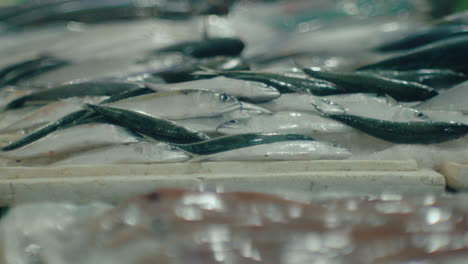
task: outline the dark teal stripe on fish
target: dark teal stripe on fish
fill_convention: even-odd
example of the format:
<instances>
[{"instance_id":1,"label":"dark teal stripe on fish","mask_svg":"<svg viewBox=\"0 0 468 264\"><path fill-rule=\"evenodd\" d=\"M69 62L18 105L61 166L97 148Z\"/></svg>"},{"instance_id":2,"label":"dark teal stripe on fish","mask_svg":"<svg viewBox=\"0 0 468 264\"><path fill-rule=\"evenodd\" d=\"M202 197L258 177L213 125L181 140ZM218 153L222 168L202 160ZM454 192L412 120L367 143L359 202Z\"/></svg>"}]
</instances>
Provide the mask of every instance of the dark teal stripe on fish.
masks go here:
<instances>
[{"instance_id":1,"label":"dark teal stripe on fish","mask_svg":"<svg viewBox=\"0 0 468 264\"><path fill-rule=\"evenodd\" d=\"M460 123L430 122L420 121L422 122L395 122L375 119L352 115L342 115L326 114L326 116L333 119L341 122L370 135L393 143L410 144L428 144L439 143L459 138L465 136L468 132L468 125Z\"/></svg>"},{"instance_id":2,"label":"dark teal stripe on fish","mask_svg":"<svg viewBox=\"0 0 468 264\"><path fill-rule=\"evenodd\" d=\"M418 83L393 79L367 72L343 73L337 73L305 68L303 71L307 74L312 77L326 80L336 84L336 85L344 87L350 93L370 93L385 94L390 96L399 101L422 101L435 96L439 93L428 86Z\"/></svg>"},{"instance_id":3,"label":"dark teal stripe on fish","mask_svg":"<svg viewBox=\"0 0 468 264\"><path fill-rule=\"evenodd\" d=\"M400 55L372 64L359 68L359 70L370 70L374 69L387 70L401 70L432 69L450 69L459 72L468 73L468 54L467 50L468 46L468 36L464 35L446 40L438 41L432 44L423 46Z\"/></svg>"},{"instance_id":4,"label":"dark teal stripe on fish","mask_svg":"<svg viewBox=\"0 0 468 264\"><path fill-rule=\"evenodd\" d=\"M12 150L29 144L54 132L58 130L63 129L77 125L88 123L102 123L106 121L100 116L99 116L94 112L90 112L87 110L80 110L69 114L61 118L56 121L50 123L43 127L38 129L22 138L0 149L4 151ZM130 97L139 95L144 94L149 91L154 92L153 90L146 88L142 88L129 91L126 94L122 93L115 97L111 97L106 100L112 100L105 102L101 102L101 104L108 103L116 101Z\"/></svg>"},{"instance_id":5,"label":"dark teal stripe on fish","mask_svg":"<svg viewBox=\"0 0 468 264\"><path fill-rule=\"evenodd\" d=\"M89 111L86 110L81 110L72 113L68 115L37 130L20 139L5 146L0 149L3 151L7 151L16 149L29 144L39 139L44 137L53 132L70 125L78 119L82 117Z\"/></svg>"},{"instance_id":6,"label":"dark teal stripe on fish","mask_svg":"<svg viewBox=\"0 0 468 264\"><path fill-rule=\"evenodd\" d=\"M212 38L204 40L184 42L175 44L155 51L155 53L176 52L180 52L187 55L197 58L204 58L218 56L238 56L244 49L245 45L242 40L235 38Z\"/></svg>"},{"instance_id":7,"label":"dark teal stripe on fish","mask_svg":"<svg viewBox=\"0 0 468 264\"><path fill-rule=\"evenodd\" d=\"M462 73L446 69L421 69L417 70L398 71L394 70L369 70L369 72L380 75L385 77L413 82L417 82L428 86L433 88L440 89L446 89L456 85L468 79L466 75Z\"/></svg>"},{"instance_id":8,"label":"dark teal stripe on fish","mask_svg":"<svg viewBox=\"0 0 468 264\"><path fill-rule=\"evenodd\" d=\"M463 35L468 34L468 26L464 25L447 25L443 26L438 26L427 29L424 29L413 33L400 39L386 43L376 48L377 51L386 52L399 51L412 49L438 41L449 38Z\"/></svg>"},{"instance_id":9,"label":"dark teal stripe on fish","mask_svg":"<svg viewBox=\"0 0 468 264\"><path fill-rule=\"evenodd\" d=\"M91 109L100 115L106 118L109 122L126 128L132 131L146 135L156 140L172 143L191 143L198 142L209 139L207 135L184 127L172 121L154 118L150 116L136 112L127 110L109 107L93 105L86 105Z\"/></svg>"},{"instance_id":10,"label":"dark teal stripe on fish","mask_svg":"<svg viewBox=\"0 0 468 264\"><path fill-rule=\"evenodd\" d=\"M332 83L320 80L315 80L307 78L292 76L285 74L263 72L247 71L222 71L214 73L207 72L206 74L211 74L223 76L230 78L237 79L259 82L273 87L282 93L286 93L305 92L320 96L330 95L342 93L344 91ZM200 75L204 75L206 73L201 72Z\"/></svg>"},{"instance_id":11,"label":"dark teal stripe on fish","mask_svg":"<svg viewBox=\"0 0 468 264\"><path fill-rule=\"evenodd\" d=\"M0 85L13 85L20 81L30 78L44 72L46 72L65 65L69 63L64 60L53 58L47 57L43 57L38 59L28 61L16 64L9 67L4 68L0 73L2 76L0 79Z\"/></svg>"},{"instance_id":12,"label":"dark teal stripe on fish","mask_svg":"<svg viewBox=\"0 0 468 264\"><path fill-rule=\"evenodd\" d=\"M31 101L35 101L46 102L58 100L71 97L84 96L110 96L121 93L126 91L140 88L144 88L141 84L128 82L124 82L90 81L91 82L86 82L67 84L48 89L27 95L21 97L13 100L7 104L6 109L18 108Z\"/></svg>"},{"instance_id":13,"label":"dark teal stripe on fish","mask_svg":"<svg viewBox=\"0 0 468 264\"><path fill-rule=\"evenodd\" d=\"M198 71L202 68L206 68L211 69L218 71L235 70L249 70L249 65L244 62L241 58L236 58L221 56L217 56L215 57L189 61L183 63L177 67L171 66L168 70L164 70L153 74L155 76L162 78L165 82L170 83L174 83L183 82L200 79L207 78L211 78L217 75L197 75L192 73Z\"/></svg>"},{"instance_id":14,"label":"dark teal stripe on fish","mask_svg":"<svg viewBox=\"0 0 468 264\"><path fill-rule=\"evenodd\" d=\"M254 133L249 134L245 134L225 136L215 138L201 142L197 143L189 144L173 144L181 149L194 154L203 155L213 154L231 150L236 149L252 146L271 143L289 141L314 141L314 139L303 135L292 134Z\"/></svg>"},{"instance_id":15,"label":"dark teal stripe on fish","mask_svg":"<svg viewBox=\"0 0 468 264\"><path fill-rule=\"evenodd\" d=\"M113 95L107 99L99 103L102 104L110 103L129 98L147 94L155 93L155 91L149 88L145 88L147 87L143 88L138 88L122 92L122 93L117 94Z\"/></svg>"}]
</instances>

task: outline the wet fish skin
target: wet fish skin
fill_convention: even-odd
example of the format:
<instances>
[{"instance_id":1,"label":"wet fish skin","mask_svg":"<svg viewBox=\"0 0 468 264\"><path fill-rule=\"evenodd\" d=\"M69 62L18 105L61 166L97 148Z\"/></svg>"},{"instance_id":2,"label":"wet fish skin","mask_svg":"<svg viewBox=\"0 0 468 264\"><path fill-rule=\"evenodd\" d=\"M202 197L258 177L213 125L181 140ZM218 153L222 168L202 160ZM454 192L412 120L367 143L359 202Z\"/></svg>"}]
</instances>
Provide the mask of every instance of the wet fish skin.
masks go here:
<instances>
[{"instance_id":1,"label":"wet fish skin","mask_svg":"<svg viewBox=\"0 0 468 264\"><path fill-rule=\"evenodd\" d=\"M301 134L314 137L320 134L327 134L346 133L351 131L351 128L337 121L326 118L320 116L307 113L293 112L278 112L271 115L259 115L248 118L240 118L227 121L218 126L217 132L221 134L263 133L278 133Z\"/></svg>"},{"instance_id":2,"label":"wet fish skin","mask_svg":"<svg viewBox=\"0 0 468 264\"><path fill-rule=\"evenodd\" d=\"M73 113L82 109L83 104L88 103L96 104L101 102L105 98L101 97L73 97L61 101L53 102L41 107L34 111L28 114L24 115L13 123L0 129L0 133L20 131L29 130L54 121L63 117L71 113Z\"/></svg>"},{"instance_id":3,"label":"wet fish skin","mask_svg":"<svg viewBox=\"0 0 468 264\"><path fill-rule=\"evenodd\" d=\"M340 115L334 114L326 114L325 116L344 123L363 132L373 136L393 143L410 144L432 144L444 142L462 137L468 133L468 125L460 123L432 122L394 122L344 114Z\"/></svg>"},{"instance_id":4,"label":"wet fish skin","mask_svg":"<svg viewBox=\"0 0 468 264\"><path fill-rule=\"evenodd\" d=\"M287 93L306 92L321 96L342 93L343 91L338 87L332 83L320 80L316 80L294 76L285 74L264 72L248 71L221 71L214 73L206 73L207 75L211 74L223 76L230 78L259 82L269 85L277 89L281 93ZM199 74L204 75L204 72Z\"/></svg>"},{"instance_id":5,"label":"wet fish skin","mask_svg":"<svg viewBox=\"0 0 468 264\"><path fill-rule=\"evenodd\" d=\"M347 150L328 143L315 141L304 141L299 140L295 141L284 141L258 145L249 146L242 148L234 149L209 155L204 155L193 158L190 162L203 161L246 161L285 160L317 160L324 159L328 160L333 159L344 159L350 157L351 153Z\"/></svg>"},{"instance_id":6,"label":"wet fish skin","mask_svg":"<svg viewBox=\"0 0 468 264\"><path fill-rule=\"evenodd\" d=\"M110 96L121 93L125 91L141 88L143 88L141 84L126 82L90 81L88 82L73 83L62 85L20 97L8 103L5 108L10 109L21 107L30 101L54 101L65 98L81 96Z\"/></svg>"},{"instance_id":7,"label":"wet fish skin","mask_svg":"<svg viewBox=\"0 0 468 264\"><path fill-rule=\"evenodd\" d=\"M291 134L262 133L252 133L250 134L242 134L238 135L224 136L203 141L198 143L188 144L174 144L174 145L187 152L200 155L205 155L217 153L221 152L245 147L249 146L265 144L277 142L288 141L294 141L298 140L305 141L314 141L314 139L303 135Z\"/></svg>"},{"instance_id":8,"label":"wet fish skin","mask_svg":"<svg viewBox=\"0 0 468 264\"><path fill-rule=\"evenodd\" d=\"M16 149L22 147L48 135L49 134L62 128L70 125L89 111L87 110L80 110L66 116L39 129L31 133L20 139L0 148L1 151L8 151Z\"/></svg>"},{"instance_id":9,"label":"wet fish skin","mask_svg":"<svg viewBox=\"0 0 468 264\"><path fill-rule=\"evenodd\" d=\"M156 140L165 142L182 144L185 143L191 143L198 142L209 139L208 135L192 130L188 129L172 121L154 118L150 116L136 112L111 107L94 105L88 104L87 107L104 117L111 123L124 127L132 131L146 135Z\"/></svg>"},{"instance_id":10,"label":"wet fish skin","mask_svg":"<svg viewBox=\"0 0 468 264\"><path fill-rule=\"evenodd\" d=\"M105 104L114 102L132 97L148 94L155 93L155 91L149 88L143 87L145 88L138 88L121 92L122 93L115 94L111 96L107 99L102 101L101 104Z\"/></svg>"},{"instance_id":11,"label":"wet fish skin","mask_svg":"<svg viewBox=\"0 0 468 264\"><path fill-rule=\"evenodd\" d=\"M204 58L218 56L237 56L241 53L245 46L244 42L242 40L235 38L212 38L198 41L191 41L179 43L155 51L155 53L180 52L186 55L191 56L197 58Z\"/></svg>"},{"instance_id":12,"label":"wet fish skin","mask_svg":"<svg viewBox=\"0 0 468 264\"><path fill-rule=\"evenodd\" d=\"M116 144L139 142L142 138L133 134L124 128L108 124L84 124L86 125L77 126L72 128L60 130L24 147L9 151L0 152L0 157L11 159L27 159L43 157L54 157L77 151L87 150L93 148Z\"/></svg>"},{"instance_id":13,"label":"wet fish skin","mask_svg":"<svg viewBox=\"0 0 468 264\"><path fill-rule=\"evenodd\" d=\"M147 86L152 89L159 92L164 92L188 89L198 89L219 92L223 92L234 96L239 99L251 102L264 102L272 100L279 97L281 95L279 91L273 87L256 82L233 79L224 77L216 77L214 78L197 80L186 82L170 84L162 84L146 83Z\"/></svg>"},{"instance_id":14,"label":"wet fish skin","mask_svg":"<svg viewBox=\"0 0 468 264\"><path fill-rule=\"evenodd\" d=\"M59 161L52 164L53 166L76 165L86 165L109 164L138 164L159 163L184 162L192 158L189 154L171 145L164 143L142 142L133 143L120 145L114 145L107 147L101 148L79 153L65 159Z\"/></svg>"},{"instance_id":15,"label":"wet fish skin","mask_svg":"<svg viewBox=\"0 0 468 264\"><path fill-rule=\"evenodd\" d=\"M177 67L164 71L153 74L155 77L159 77L163 79L166 83L176 83L208 78L214 77L214 75L209 76L205 75L197 75L192 73L200 70L200 68L206 68L223 71L226 70L249 70L249 65L245 63L245 61L240 58L234 57L216 56L213 57L188 61Z\"/></svg>"},{"instance_id":16,"label":"wet fish skin","mask_svg":"<svg viewBox=\"0 0 468 264\"><path fill-rule=\"evenodd\" d=\"M123 109L135 111L159 118L172 119L184 119L198 117L206 117L215 116L239 109L241 106L238 100L234 97L227 94L201 90L181 90L177 91L142 95L120 100L106 105L108 106ZM186 109L192 109L189 111Z\"/></svg>"},{"instance_id":17,"label":"wet fish skin","mask_svg":"<svg viewBox=\"0 0 468 264\"><path fill-rule=\"evenodd\" d=\"M399 71L395 70L372 70L368 72L394 79L404 80L411 82L417 82L428 86L437 89L444 89L449 88L462 82L468 79L468 78L465 74L446 69L420 69L416 70Z\"/></svg>"},{"instance_id":18,"label":"wet fish skin","mask_svg":"<svg viewBox=\"0 0 468 264\"><path fill-rule=\"evenodd\" d=\"M430 87L419 83L399 80L385 77L371 73L365 72L343 73L337 73L305 68L302 70L311 77L327 80L345 88L349 93L369 93L386 94L394 98L399 101L422 101L435 96L439 93Z\"/></svg>"},{"instance_id":19,"label":"wet fish skin","mask_svg":"<svg viewBox=\"0 0 468 264\"><path fill-rule=\"evenodd\" d=\"M405 70L428 69L450 69L456 72L468 73L468 53L465 51L468 44L468 36L461 36L435 42L409 51L401 55L398 55L382 61L361 67L357 70Z\"/></svg>"},{"instance_id":20,"label":"wet fish skin","mask_svg":"<svg viewBox=\"0 0 468 264\"><path fill-rule=\"evenodd\" d=\"M67 61L60 59L49 57L43 57L19 63L5 68L1 71L0 75L4 75L0 79L0 85L4 86L7 85L13 85L17 83L22 80L29 78L44 72L69 64Z\"/></svg>"},{"instance_id":21,"label":"wet fish skin","mask_svg":"<svg viewBox=\"0 0 468 264\"><path fill-rule=\"evenodd\" d=\"M417 31L407 36L402 38L382 45L376 48L377 51L382 52L391 52L398 51L407 50L415 48L432 43L433 42L457 36L468 34L468 26L464 25L441 25Z\"/></svg>"}]
</instances>

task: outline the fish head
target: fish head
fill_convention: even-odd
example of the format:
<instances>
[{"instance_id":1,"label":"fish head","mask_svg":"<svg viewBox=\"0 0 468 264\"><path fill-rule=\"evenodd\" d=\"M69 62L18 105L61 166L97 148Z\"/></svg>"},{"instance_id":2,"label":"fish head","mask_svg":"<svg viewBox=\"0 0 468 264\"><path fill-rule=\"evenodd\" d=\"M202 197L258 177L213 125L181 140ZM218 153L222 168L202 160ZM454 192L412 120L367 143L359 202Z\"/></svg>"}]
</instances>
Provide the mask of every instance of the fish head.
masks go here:
<instances>
[{"instance_id":1,"label":"fish head","mask_svg":"<svg viewBox=\"0 0 468 264\"><path fill-rule=\"evenodd\" d=\"M200 101L201 104L206 104L214 114L221 114L233 111L241 108L241 105L237 98L231 95L224 93L213 92L205 91L201 91L204 95Z\"/></svg>"},{"instance_id":2,"label":"fish head","mask_svg":"<svg viewBox=\"0 0 468 264\"><path fill-rule=\"evenodd\" d=\"M233 119L225 122L220 125L216 130L218 133L226 135L243 134L252 132L249 125L251 118L239 118L237 119Z\"/></svg>"},{"instance_id":3,"label":"fish head","mask_svg":"<svg viewBox=\"0 0 468 264\"><path fill-rule=\"evenodd\" d=\"M169 144L161 143L160 147L161 147L162 156L164 157L164 162L183 162L188 160L192 158L192 156L188 153L184 151L176 146Z\"/></svg>"}]
</instances>

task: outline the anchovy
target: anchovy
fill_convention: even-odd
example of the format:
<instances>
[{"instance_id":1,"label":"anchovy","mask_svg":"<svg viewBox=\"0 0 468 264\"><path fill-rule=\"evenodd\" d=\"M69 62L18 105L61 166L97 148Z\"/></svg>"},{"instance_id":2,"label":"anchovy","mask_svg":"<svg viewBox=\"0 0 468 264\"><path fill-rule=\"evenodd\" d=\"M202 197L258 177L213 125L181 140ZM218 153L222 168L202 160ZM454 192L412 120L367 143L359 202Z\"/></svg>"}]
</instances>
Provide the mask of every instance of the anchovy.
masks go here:
<instances>
[{"instance_id":1,"label":"anchovy","mask_svg":"<svg viewBox=\"0 0 468 264\"><path fill-rule=\"evenodd\" d=\"M166 143L140 142L136 143L113 145L84 152L81 152L59 161L52 164L53 166L76 165L116 164L139 164L158 163L181 162L188 161L191 157L188 153Z\"/></svg>"},{"instance_id":2,"label":"anchovy","mask_svg":"<svg viewBox=\"0 0 468 264\"><path fill-rule=\"evenodd\" d=\"M145 88L138 88L130 90L127 90L117 94L115 94L111 96L107 99L102 101L101 104L105 104L114 102L118 101L132 97L148 94L155 93L155 91L149 88L143 87Z\"/></svg>"},{"instance_id":3,"label":"anchovy","mask_svg":"<svg viewBox=\"0 0 468 264\"><path fill-rule=\"evenodd\" d=\"M410 122L395 122L369 118L354 115L340 114L325 114L325 116L344 123L363 132L373 136L393 143L410 144L428 144L439 143L455 139L462 137L468 133L468 124L440 122L426 122L422 121Z\"/></svg>"},{"instance_id":4,"label":"anchovy","mask_svg":"<svg viewBox=\"0 0 468 264\"><path fill-rule=\"evenodd\" d=\"M191 105L193 108L198 107L203 107L202 101L206 110L202 116L209 115L207 116L216 115L238 109L242 106L238 102L229 96L224 94L220 94L203 91L187 91L181 91L155 94L150 97L127 98L127 100L118 101L108 104L113 107L118 107L131 110L140 110L145 100L149 108L154 109L149 112L160 118L168 118L172 117L177 119L185 117L199 117L201 113L194 111L188 112L183 108L176 108L183 110L180 115L177 111L172 110L167 107L182 105L186 106ZM61 118L29 134L22 138L3 147L4 150L10 150L18 148L31 143L57 130L93 121L105 122L99 119L99 115L94 112L86 110L79 110ZM214 100L220 100L221 105L228 103L234 100L235 102L223 108L213 108L210 104L206 105L207 100L202 100L204 94L212 95ZM169 97L174 96L188 94L198 95L188 101L180 102L169 101ZM138 92L134 90L128 90L131 91ZM152 104L148 105L148 101Z\"/></svg>"},{"instance_id":5,"label":"anchovy","mask_svg":"<svg viewBox=\"0 0 468 264\"><path fill-rule=\"evenodd\" d=\"M48 104L28 114L24 115L8 125L0 128L0 133L20 131L29 130L54 121L67 115L74 112L81 110L83 105L87 103L96 104L100 103L104 98L102 97L75 97L67 99Z\"/></svg>"},{"instance_id":6,"label":"anchovy","mask_svg":"<svg viewBox=\"0 0 468 264\"><path fill-rule=\"evenodd\" d=\"M369 93L386 94L400 101L422 101L435 96L439 93L428 86L418 83L399 80L385 77L371 73L364 72L346 73L336 73L306 68L302 70L311 77L316 78L323 79L344 87L349 93Z\"/></svg>"},{"instance_id":7,"label":"anchovy","mask_svg":"<svg viewBox=\"0 0 468 264\"><path fill-rule=\"evenodd\" d=\"M0 157L11 159L27 159L41 157L47 157L58 156L67 153L116 144L132 143L141 141L142 138L121 127L108 124L88 124L61 130L31 144L15 150L0 152Z\"/></svg>"},{"instance_id":8,"label":"anchovy","mask_svg":"<svg viewBox=\"0 0 468 264\"><path fill-rule=\"evenodd\" d=\"M222 15L227 13L233 1L192 1L182 4L178 1L153 1L142 3L126 0L103 0L99 1L91 0L64 0L43 3L43 0L36 3L23 4L27 8L20 8L16 9L13 15L5 16L8 23L18 26L28 26L45 24L60 21L75 21L91 23L113 20L128 19L144 17L163 17L175 19L187 19L194 15L205 14L218 14Z\"/></svg>"},{"instance_id":9,"label":"anchovy","mask_svg":"<svg viewBox=\"0 0 468 264\"><path fill-rule=\"evenodd\" d=\"M0 72L0 85L4 86L9 85L14 85L20 81L51 70L68 64L68 62L64 60L59 59L50 57L41 57L41 58L24 61L4 68Z\"/></svg>"},{"instance_id":10,"label":"anchovy","mask_svg":"<svg viewBox=\"0 0 468 264\"><path fill-rule=\"evenodd\" d=\"M238 109L242 106L236 98L224 93L217 93L209 91L197 90L181 90L179 91L169 92L149 94L132 97L107 104L112 107L136 111L155 117L169 119L182 119L198 117L204 117L215 116Z\"/></svg>"},{"instance_id":11,"label":"anchovy","mask_svg":"<svg viewBox=\"0 0 468 264\"><path fill-rule=\"evenodd\" d=\"M204 58L218 56L237 56L241 53L245 46L244 42L242 40L235 38L211 38L198 41L191 41L179 43L166 47L157 50L153 53L179 52L183 53L183 54L197 58Z\"/></svg>"},{"instance_id":12,"label":"anchovy","mask_svg":"<svg viewBox=\"0 0 468 264\"><path fill-rule=\"evenodd\" d=\"M271 115L259 115L248 118L242 118L230 120L219 125L216 131L221 134L263 133L266 132L300 134L311 136L316 136L317 134L346 133L351 130L348 126L336 121L316 115L306 113L294 112L278 112Z\"/></svg>"},{"instance_id":13,"label":"anchovy","mask_svg":"<svg viewBox=\"0 0 468 264\"><path fill-rule=\"evenodd\" d=\"M335 159L344 159L350 157L351 153L346 149L335 146L329 143L323 142L304 140L297 140L293 141L283 141L257 145L248 146L224 151L209 155L203 155L192 158L189 162L204 161L241 161L292 160L317 160L324 159L328 160Z\"/></svg>"},{"instance_id":14,"label":"anchovy","mask_svg":"<svg viewBox=\"0 0 468 264\"><path fill-rule=\"evenodd\" d=\"M181 149L193 154L204 155L212 154L245 147L264 144L287 141L314 141L314 139L303 135L291 134L260 133L255 133L251 134L242 134L238 135L224 136L203 141L198 143L188 144L173 144Z\"/></svg>"},{"instance_id":15,"label":"anchovy","mask_svg":"<svg viewBox=\"0 0 468 264\"><path fill-rule=\"evenodd\" d=\"M390 70L373 70L368 72L389 78L403 80L411 82L417 82L428 86L434 88L438 88L442 89L449 88L462 82L468 79L468 76L462 73L446 69L420 69L416 70L408 70L404 71Z\"/></svg>"},{"instance_id":16,"label":"anchovy","mask_svg":"<svg viewBox=\"0 0 468 264\"><path fill-rule=\"evenodd\" d=\"M8 151L16 149L29 144L48 135L53 132L70 125L89 111L85 110L80 110L66 116L39 129L35 131L20 139L0 148L0 150L4 151Z\"/></svg>"},{"instance_id":17,"label":"anchovy","mask_svg":"<svg viewBox=\"0 0 468 264\"><path fill-rule=\"evenodd\" d=\"M100 115L106 118L109 122L148 136L156 140L172 143L177 143L181 144L198 142L209 139L208 135L183 127L175 122L162 119L158 119L147 115L132 111L110 107L93 105L88 104L87 107L88 107Z\"/></svg>"},{"instance_id":18,"label":"anchovy","mask_svg":"<svg viewBox=\"0 0 468 264\"><path fill-rule=\"evenodd\" d=\"M66 98L82 96L110 96L121 93L125 91L142 88L141 84L126 82L107 82L91 81L89 82L74 83L62 85L20 97L11 101L7 104L6 109L18 108L30 102L48 102Z\"/></svg>"},{"instance_id":19,"label":"anchovy","mask_svg":"<svg viewBox=\"0 0 468 264\"><path fill-rule=\"evenodd\" d=\"M193 75L222 76L230 78L259 82L274 87L281 93L289 93L304 92L322 96L336 94L345 92L342 89L331 83L326 81L312 79L301 77L286 74L251 71L221 71L217 72L211 71L205 72L197 72Z\"/></svg>"},{"instance_id":20,"label":"anchovy","mask_svg":"<svg viewBox=\"0 0 468 264\"><path fill-rule=\"evenodd\" d=\"M249 67L242 59L235 57L236 58L220 56L215 57L207 58L199 60L194 60L185 62L177 67L172 67L167 70L158 72L153 74L154 76L162 78L165 82L170 83L176 83L189 81L193 80L209 78L214 77L213 75L209 76L203 75L197 75L192 73L200 70L200 68L207 68L215 70L223 71L230 70L248 70Z\"/></svg>"},{"instance_id":21,"label":"anchovy","mask_svg":"<svg viewBox=\"0 0 468 264\"><path fill-rule=\"evenodd\" d=\"M402 38L382 45L376 48L377 51L383 52L408 50L432 43L433 42L461 35L468 34L468 26L464 25L448 25L444 26L437 26L417 31L407 36Z\"/></svg>"},{"instance_id":22,"label":"anchovy","mask_svg":"<svg viewBox=\"0 0 468 264\"><path fill-rule=\"evenodd\" d=\"M403 54L372 64L360 68L357 70L370 70L374 69L385 70L400 70L433 69L450 69L459 72L468 73L468 54L465 49L468 45L468 36L460 36L445 40L439 41L429 45L426 45Z\"/></svg>"},{"instance_id":23,"label":"anchovy","mask_svg":"<svg viewBox=\"0 0 468 264\"><path fill-rule=\"evenodd\" d=\"M265 85L261 83L241 80L227 78L225 77L214 77L216 78L198 80L186 82L170 84L162 84L146 83L146 86L156 91L161 92L174 91L190 89L198 89L219 92L223 92L234 96L242 100L247 100L251 102L264 102L272 100L279 97L281 95L279 91L273 87Z\"/></svg>"}]
</instances>

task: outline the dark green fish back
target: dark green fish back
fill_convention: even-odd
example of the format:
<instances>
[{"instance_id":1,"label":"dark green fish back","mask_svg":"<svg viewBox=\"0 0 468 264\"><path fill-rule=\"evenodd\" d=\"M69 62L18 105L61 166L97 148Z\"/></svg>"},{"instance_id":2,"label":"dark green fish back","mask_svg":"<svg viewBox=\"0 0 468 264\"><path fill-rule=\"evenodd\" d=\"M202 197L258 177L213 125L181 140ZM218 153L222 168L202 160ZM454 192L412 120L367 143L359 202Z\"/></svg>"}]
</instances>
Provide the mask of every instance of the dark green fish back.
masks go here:
<instances>
[{"instance_id":1,"label":"dark green fish back","mask_svg":"<svg viewBox=\"0 0 468 264\"><path fill-rule=\"evenodd\" d=\"M462 137L468 133L468 125L459 123L431 122L395 122L375 119L352 115L336 115L328 114L327 116L331 118L342 122L352 127L362 131L368 134L390 142L406 144L426 144L439 143Z\"/></svg>"},{"instance_id":2,"label":"dark green fish back","mask_svg":"<svg viewBox=\"0 0 468 264\"><path fill-rule=\"evenodd\" d=\"M138 89L144 87L140 84L127 82L102 82L98 81L96 82L91 82L75 83L59 86L17 98L7 104L6 109L10 109L22 107L25 104L30 101L53 101L65 98L80 96L110 96L130 90Z\"/></svg>"},{"instance_id":3,"label":"dark green fish back","mask_svg":"<svg viewBox=\"0 0 468 264\"><path fill-rule=\"evenodd\" d=\"M468 36L464 35L465 36L456 37L446 40L438 41L432 44L423 46L419 48L410 51L402 55L399 55L373 64L367 65L358 69L359 70L384 69L389 70L410 70L426 68L439 69L450 69L459 72L468 73L468 54L467 50L468 42Z\"/></svg>"},{"instance_id":4,"label":"dark green fish back","mask_svg":"<svg viewBox=\"0 0 468 264\"><path fill-rule=\"evenodd\" d=\"M239 71L227 71L219 73L226 77L251 81L260 82L273 87L277 89L281 93L285 93L306 92L311 93L315 95L321 96L337 94L342 93L341 89L340 89L331 83L319 80L313 80L305 78L290 76L282 74L272 73L255 72Z\"/></svg>"},{"instance_id":5,"label":"dark green fish back","mask_svg":"<svg viewBox=\"0 0 468 264\"><path fill-rule=\"evenodd\" d=\"M217 56L237 56L241 53L245 46L245 45L240 39L234 38L210 38L210 39L198 41L192 41L179 43L157 50L156 53L167 52L180 52L193 57L198 58L205 58Z\"/></svg>"},{"instance_id":6,"label":"dark green fish back","mask_svg":"<svg viewBox=\"0 0 468 264\"><path fill-rule=\"evenodd\" d=\"M149 136L156 140L172 143L190 143L199 142L210 138L202 133L188 129L174 122L162 119L158 119L147 115L132 111L116 108L93 105L89 105L87 106L100 115L106 118L108 122L121 126L133 131Z\"/></svg>"},{"instance_id":7,"label":"dark green fish back","mask_svg":"<svg viewBox=\"0 0 468 264\"><path fill-rule=\"evenodd\" d=\"M46 136L51 133L63 128L68 127L77 120L85 115L89 111L85 110L79 110L68 115L37 130L16 141L1 148L2 151L7 151L16 149L29 144L37 140Z\"/></svg>"},{"instance_id":8,"label":"dark green fish back","mask_svg":"<svg viewBox=\"0 0 468 264\"><path fill-rule=\"evenodd\" d=\"M344 87L351 93L369 93L386 94L400 101L420 101L428 99L437 95L437 91L428 86L418 83L399 80L381 76L376 74L366 72L344 73L338 73L307 69L303 69L303 71L313 78L318 78L323 79Z\"/></svg>"},{"instance_id":9,"label":"dark green fish back","mask_svg":"<svg viewBox=\"0 0 468 264\"><path fill-rule=\"evenodd\" d=\"M437 89L446 89L458 84L468 79L465 74L446 69L422 69L420 70L409 70L405 71L387 70L373 70L368 72L380 75L385 77L413 82L417 82L428 86Z\"/></svg>"},{"instance_id":10,"label":"dark green fish back","mask_svg":"<svg viewBox=\"0 0 468 264\"><path fill-rule=\"evenodd\" d=\"M291 134L273 134L253 133L251 134L244 134L220 137L204 141L199 143L189 144L176 144L176 146L183 150L194 154L203 155L213 154L226 151L257 145L288 141L296 141L301 140L310 141L314 141L314 139L303 135Z\"/></svg>"}]
</instances>

